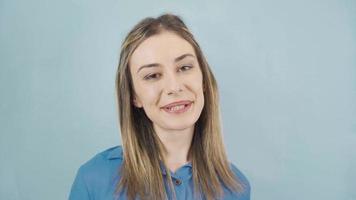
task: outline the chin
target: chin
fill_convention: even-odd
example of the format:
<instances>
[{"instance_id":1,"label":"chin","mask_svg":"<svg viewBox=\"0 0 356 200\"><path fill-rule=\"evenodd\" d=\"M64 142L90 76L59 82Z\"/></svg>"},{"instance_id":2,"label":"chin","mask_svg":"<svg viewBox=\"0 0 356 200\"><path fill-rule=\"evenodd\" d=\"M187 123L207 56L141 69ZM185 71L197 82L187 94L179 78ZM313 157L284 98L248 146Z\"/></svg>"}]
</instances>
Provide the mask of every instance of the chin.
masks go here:
<instances>
[{"instance_id":1,"label":"chin","mask_svg":"<svg viewBox=\"0 0 356 200\"><path fill-rule=\"evenodd\" d=\"M192 120L191 122L180 123L174 122L176 123L167 123L165 127L166 129L173 130L182 130L186 129L191 128L195 125L195 121Z\"/></svg>"}]
</instances>

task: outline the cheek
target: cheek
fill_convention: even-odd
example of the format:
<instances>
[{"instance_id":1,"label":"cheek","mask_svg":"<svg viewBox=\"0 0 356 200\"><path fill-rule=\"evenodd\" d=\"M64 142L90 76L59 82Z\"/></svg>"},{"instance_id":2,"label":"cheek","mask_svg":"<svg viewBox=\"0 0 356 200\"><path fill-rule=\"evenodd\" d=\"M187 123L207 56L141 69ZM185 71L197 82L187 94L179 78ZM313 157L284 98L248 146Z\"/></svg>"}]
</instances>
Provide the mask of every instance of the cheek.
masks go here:
<instances>
[{"instance_id":1,"label":"cheek","mask_svg":"<svg viewBox=\"0 0 356 200\"><path fill-rule=\"evenodd\" d=\"M194 91L198 94L197 95L201 93L203 93L203 87L202 76L200 75L201 76L196 76L192 79L191 84L192 82L191 86L193 90Z\"/></svg>"},{"instance_id":2,"label":"cheek","mask_svg":"<svg viewBox=\"0 0 356 200\"><path fill-rule=\"evenodd\" d=\"M205 101L204 98L204 92L202 78L200 78L199 81L196 81L195 86L195 90L197 97L198 100L202 107L204 107L205 102L203 101Z\"/></svg>"},{"instance_id":3,"label":"cheek","mask_svg":"<svg viewBox=\"0 0 356 200\"><path fill-rule=\"evenodd\" d=\"M145 108L146 107L153 104L156 104L157 100L158 100L159 96L158 88L154 86L149 86L151 87L145 86L140 86L142 87L138 87L137 94L137 95L141 101L141 102Z\"/></svg>"}]
</instances>

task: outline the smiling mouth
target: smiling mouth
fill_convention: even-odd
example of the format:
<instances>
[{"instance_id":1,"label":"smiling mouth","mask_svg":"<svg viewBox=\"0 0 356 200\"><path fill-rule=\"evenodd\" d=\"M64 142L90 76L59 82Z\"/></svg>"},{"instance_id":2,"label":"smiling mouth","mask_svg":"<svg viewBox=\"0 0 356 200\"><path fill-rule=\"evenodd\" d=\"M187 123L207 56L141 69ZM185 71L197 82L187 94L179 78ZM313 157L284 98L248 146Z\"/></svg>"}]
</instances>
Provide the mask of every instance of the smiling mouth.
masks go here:
<instances>
[{"instance_id":1,"label":"smiling mouth","mask_svg":"<svg viewBox=\"0 0 356 200\"><path fill-rule=\"evenodd\" d=\"M183 113L187 111L191 106L193 103L194 102L190 102L186 103L172 106L167 106L163 107L163 110L169 113L176 114Z\"/></svg>"}]
</instances>

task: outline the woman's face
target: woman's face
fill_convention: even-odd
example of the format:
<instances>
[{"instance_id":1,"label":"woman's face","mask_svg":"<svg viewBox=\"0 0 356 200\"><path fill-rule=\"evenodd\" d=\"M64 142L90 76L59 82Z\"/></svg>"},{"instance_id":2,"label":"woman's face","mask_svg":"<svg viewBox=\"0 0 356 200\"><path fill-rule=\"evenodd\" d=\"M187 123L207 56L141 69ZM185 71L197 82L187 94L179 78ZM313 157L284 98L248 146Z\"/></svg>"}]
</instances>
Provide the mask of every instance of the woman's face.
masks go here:
<instances>
[{"instance_id":1,"label":"woman's face","mask_svg":"<svg viewBox=\"0 0 356 200\"><path fill-rule=\"evenodd\" d=\"M134 105L143 109L148 117L153 123L155 128L159 128L165 130L181 130L193 127L200 115L204 105L203 83L202 74L194 49L191 44L179 36L171 32L165 31L159 34L149 37L137 47L129 61L130 69L135 93L134 96Z\"/></svg>"}]
</instances>

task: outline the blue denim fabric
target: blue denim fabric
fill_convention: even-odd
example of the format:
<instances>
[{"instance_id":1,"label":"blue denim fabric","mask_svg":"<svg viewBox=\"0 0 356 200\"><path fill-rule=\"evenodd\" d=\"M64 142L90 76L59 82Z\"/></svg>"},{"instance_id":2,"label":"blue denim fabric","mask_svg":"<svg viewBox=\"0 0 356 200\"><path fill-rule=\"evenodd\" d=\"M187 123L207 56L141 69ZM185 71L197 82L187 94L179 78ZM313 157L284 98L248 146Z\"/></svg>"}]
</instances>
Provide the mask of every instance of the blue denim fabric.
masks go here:
<instances>
[{"instance_id":1,"label":"blue denim fabric","mask_svg":"<svg viewBox=\"0 0 356 200\"><path fill-rule=\"evenodd\" d=\"M98 154L80 167L78 171L70 192L69 200L115 200L113 199L127 200L126 195L124 191L115 195L115 188L120 178L119 169L122 164L123 158L121 146L117 146L108 149ZM194 189L192 175L192 165L189 163L178 169L175 173L171 173L177 197L177 200L194 200L193 191ZM248 181L244 175L231 163L231 167L237 177L245 186L245 190L240 193L232 193L226 188L224 188L224 195L223 200L250 200L250 186ZM166 176L165 170L162 170L163 175ZM168 197L171 198L171 195L168 190ZM165 187L168 187L167 182Z\"/></svg>"}]
</instances>

